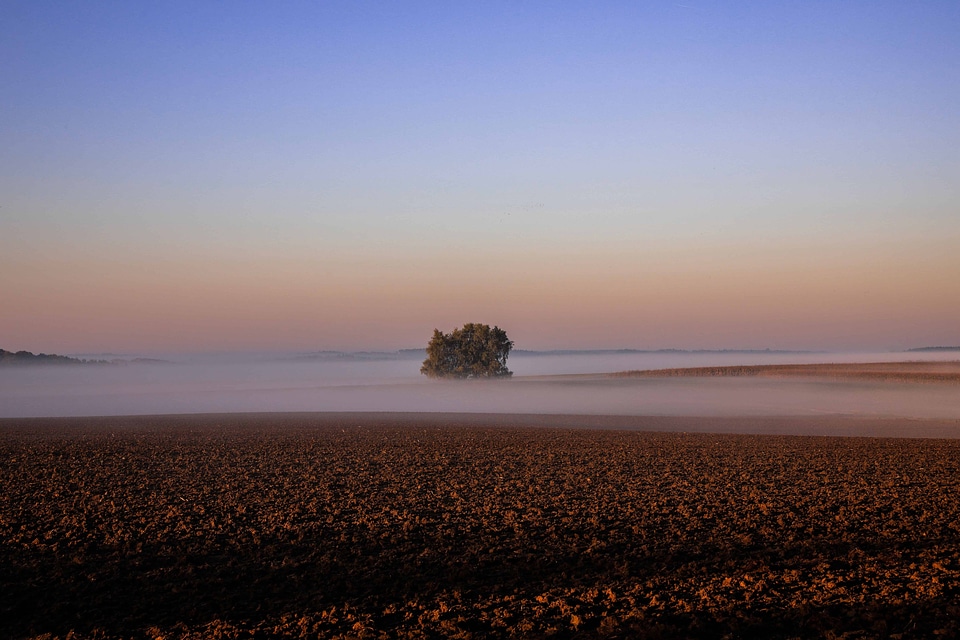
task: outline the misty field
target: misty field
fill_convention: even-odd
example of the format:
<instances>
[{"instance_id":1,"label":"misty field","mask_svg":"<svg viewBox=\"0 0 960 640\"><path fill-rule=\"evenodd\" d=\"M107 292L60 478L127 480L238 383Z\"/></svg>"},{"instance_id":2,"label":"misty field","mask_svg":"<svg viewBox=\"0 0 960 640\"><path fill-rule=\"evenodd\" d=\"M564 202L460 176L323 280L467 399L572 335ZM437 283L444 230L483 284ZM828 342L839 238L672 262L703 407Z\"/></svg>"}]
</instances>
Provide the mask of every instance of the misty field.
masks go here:
<instances>
[{"instance_id":1,"label":"misty field","mask_svg":"<svg viewBox=\"0 0 960 640\"><path fill-rule=\"evenodd\" d=\"M613 377L635 377L658 378L685 377L690 378L725 377L811 378L846 382L855 381L889 382L922 384L937 383L960 384L960 361L903 361L897 362L781 364L718 366L626 371L609 375Z\"/></svg>"},{"instance_id":2,"label":"misty field","mask_svg":"<svg viewBox=\"0 0 960 640\"><path fill-rule=\"evenodd\" d=\"M960 621L960 440L714 434L577 428L577 418L564 419L565 428L539 427L536 416L489 418L301 414L21 420L0 420L0 605L6 638L534 637L656 638L793 637L913 638L958 635Z\"/></svg>"}]
</instances>

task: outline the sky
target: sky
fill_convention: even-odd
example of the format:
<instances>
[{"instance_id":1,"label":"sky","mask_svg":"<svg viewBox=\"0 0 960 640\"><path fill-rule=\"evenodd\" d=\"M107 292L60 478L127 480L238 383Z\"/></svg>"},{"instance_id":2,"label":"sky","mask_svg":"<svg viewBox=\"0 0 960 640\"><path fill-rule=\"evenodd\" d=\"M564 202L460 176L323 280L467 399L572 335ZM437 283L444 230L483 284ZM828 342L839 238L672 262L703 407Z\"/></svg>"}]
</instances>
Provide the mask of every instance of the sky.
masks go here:
<instances>
[{"instance_id":1,"label":"sky","mask_svg":"<svg viewBox=\"0 0 960 640\"><path fill-rule=\"evenodd\" d=\"M4 1L0 78L0 348L62 353L354 349L392 349L425 346L433 331L481 321L504 328L519 348L887 349L960 343L960 3L950 2L310 2L56 2Z\"/></svg>"}]
</instances>

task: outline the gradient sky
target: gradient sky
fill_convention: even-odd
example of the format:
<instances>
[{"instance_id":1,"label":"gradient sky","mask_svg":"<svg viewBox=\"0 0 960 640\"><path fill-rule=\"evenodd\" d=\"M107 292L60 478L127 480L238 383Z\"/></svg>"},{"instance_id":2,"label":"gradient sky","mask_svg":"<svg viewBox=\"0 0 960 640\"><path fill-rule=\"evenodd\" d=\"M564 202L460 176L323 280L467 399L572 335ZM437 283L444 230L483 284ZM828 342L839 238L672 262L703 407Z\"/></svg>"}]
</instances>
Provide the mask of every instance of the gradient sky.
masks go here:
<instances>
[{"instance_id":1,"label":"gradient sky","mask_svg":"<svg viewBox=\"0 0 960 640\"><path fill-rule=\"evenodd\" d=\"M650 2L597 3L285 2L28 2L3 2L0 79L0 348L66 353L246 350L387 349L425 345L432 331L474 321L500 325L521 348L761 348L882 349L960 343L960 2Z\"/></svg>"}]
</instances>

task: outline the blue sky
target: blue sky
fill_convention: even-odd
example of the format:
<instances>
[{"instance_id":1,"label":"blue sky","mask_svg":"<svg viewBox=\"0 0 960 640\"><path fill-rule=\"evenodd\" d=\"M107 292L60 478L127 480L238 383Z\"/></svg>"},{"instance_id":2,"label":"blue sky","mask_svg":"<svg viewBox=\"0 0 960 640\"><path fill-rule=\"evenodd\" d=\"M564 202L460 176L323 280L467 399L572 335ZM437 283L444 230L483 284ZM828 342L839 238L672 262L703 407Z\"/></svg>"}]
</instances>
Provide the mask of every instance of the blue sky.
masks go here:
<instances>
[{"instance_id":1,"label":"blue sky","mask_svg":"<svg viewBox=\"0 0 960 640\"><path fill-rule=\"evenodd\" d=\"M659 3L5 3L7 34L0 42L0 82L7 90L0 111L0 263L6 261L0 292L18 308L0 315L0 337L34 347L52 343L81 350L110 346L109 314L38 291L84 293L102 309L126 299L145 309L140 331L116 338L129 347L214 348L406 345L434 326L505 317L530 341L574 299L619 282L621 295L669 307L644 275L656 272L687 283L675 313L685 314L722 289L731 305L750 298L771 305L760 339L770 346L875 346L954 338L960 309L941 300L959 292L946 278L931 285L930 274L959 273L950 249L960 237L960 7L957 3L805 2L720 3L685 0ZM555 330L537 346L752 346L757 327L736 332L737 314L717 315L723 331L692 325L686 334L669 332L669 314L646 328L641 314L595 300L597 320ZM784 284L817 279L806 262L812 254L833 268L861 273L848 290L883 289L861 313L824 303L832 294L811 284L806 302L825 305L814 330L788 326L778 339L776 301L742 273L767 273L778 256L786 256ZM403 303L394 292L420 284L447 298L459 281L482 282L491 263L491 277L510 279L517 290L489 308L473 299L432 306L419 299L388 322L372 319ZM191 282L215 272L204 286L237 305L262 291L280 323L236 317L228 328ZM194 331L152 325L146 300L165 296L201 321ZM903 331L912 317L897 310L904 291L927 291L924 331ZM828 314L859 321L885 308L897 319L871 332L832 329ZM296 306L304 295L315 295L343 312L335 316ZM276 340L285 312L305 318L286 340ZM632 313L634 330L604 324L604 318Z\"/></svg>"}]
</instances>

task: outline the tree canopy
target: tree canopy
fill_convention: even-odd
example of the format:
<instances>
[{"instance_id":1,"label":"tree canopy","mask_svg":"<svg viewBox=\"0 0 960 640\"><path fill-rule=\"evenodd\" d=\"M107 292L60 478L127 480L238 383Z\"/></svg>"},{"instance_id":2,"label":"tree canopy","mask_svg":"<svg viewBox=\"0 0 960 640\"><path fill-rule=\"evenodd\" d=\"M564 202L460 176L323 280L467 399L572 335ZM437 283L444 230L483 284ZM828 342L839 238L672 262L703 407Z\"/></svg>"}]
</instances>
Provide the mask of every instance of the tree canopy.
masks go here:
<instances>
[{"instance_id":1,"label":"tree canopy","mask_svg":"<svg viewBox=\"0 0 960 640\"><path fill-rule=\"evenodd\" d=\"M506 368L506 361L513 344L502 329L484 324L469 323L447 335L436 328L427 347L427 357L420 370L422 374L434 378L509 377L513 373Z\"/></svg>"}]
</instances>

